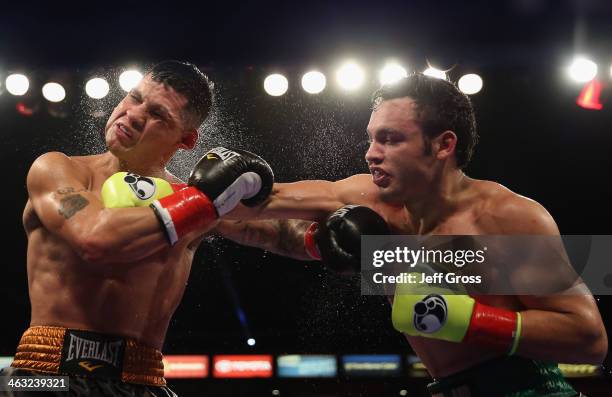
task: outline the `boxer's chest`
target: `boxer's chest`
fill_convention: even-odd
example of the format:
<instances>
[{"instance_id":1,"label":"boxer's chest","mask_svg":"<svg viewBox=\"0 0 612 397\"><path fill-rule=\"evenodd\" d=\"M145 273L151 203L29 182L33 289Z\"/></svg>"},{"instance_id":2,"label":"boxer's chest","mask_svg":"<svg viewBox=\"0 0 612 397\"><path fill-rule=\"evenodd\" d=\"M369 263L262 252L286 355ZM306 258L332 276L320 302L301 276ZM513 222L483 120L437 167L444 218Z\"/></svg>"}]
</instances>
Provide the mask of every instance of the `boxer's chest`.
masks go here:
<instances>
[{"instance_id":1,"label":"boxer's chest","mask_svg":"<svg viewBox=\"0 0 612 397\"><path fill-rule=\"evenodd\" d=\"M472 210L468 209L451 215L436 225L433 229L426 232L427 235L478 235L487 233L478 222L478 218ZM409 214L405 207L400 208L382 204L378 204L374 208L377 212L382 215L387 222L393 234L420 234L420 231L415 229L412 225Z\"/></svg>"}]
</instances>

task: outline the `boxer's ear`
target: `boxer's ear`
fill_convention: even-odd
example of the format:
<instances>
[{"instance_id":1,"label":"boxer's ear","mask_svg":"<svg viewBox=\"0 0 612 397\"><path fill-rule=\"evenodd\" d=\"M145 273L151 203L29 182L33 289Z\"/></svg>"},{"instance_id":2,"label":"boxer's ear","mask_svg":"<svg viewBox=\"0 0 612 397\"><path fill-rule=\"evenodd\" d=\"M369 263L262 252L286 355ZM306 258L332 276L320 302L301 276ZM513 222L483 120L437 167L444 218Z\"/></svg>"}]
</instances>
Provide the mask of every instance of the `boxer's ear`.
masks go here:
<instances>
[{"instance_id":1,"label":"boxer's ear","mask_svg":"<svg viewBox=\"0 0 612 397\"><path fill-rule=\"evenodd\" d=\"M456 149L457 141L457 137L455 133L450 130L446 130L432 140L432 150L437 159L443 160L453 155Z\"/></svg>"},{"instance_id":2,"label":"boxer's ear","mask_svg":"<svg viewBox=\"0 0 612 397\"><path fill-rule=\"evenodd\" d=\"M197 142L198 138L198 130L194 129L183 133L181 142L178 147L187 150L192 150L195 146Z\"/></svg>"}]
</instances>

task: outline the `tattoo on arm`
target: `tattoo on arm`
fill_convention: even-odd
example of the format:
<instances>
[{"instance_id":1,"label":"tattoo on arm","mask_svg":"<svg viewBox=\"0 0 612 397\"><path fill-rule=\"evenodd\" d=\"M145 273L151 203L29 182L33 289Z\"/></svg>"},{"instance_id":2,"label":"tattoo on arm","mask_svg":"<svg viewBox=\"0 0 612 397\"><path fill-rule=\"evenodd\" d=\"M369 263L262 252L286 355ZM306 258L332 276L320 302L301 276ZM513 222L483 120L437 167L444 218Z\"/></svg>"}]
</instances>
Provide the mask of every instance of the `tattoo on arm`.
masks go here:
<instances>
[{"instance_id":1,"label":"tattoo on arm","mask_svg":"<svg viewBox=\"0 0 612 397\"><path fill-rule=\"evenodd\" d=\"M72 187L62 187L64 188L60 188L57 190L57 194L63 195L76 192L74 191L76 190Z\"/></svg>"},{"instance_id":2,"label":"tattoo on arm","mask_svg":"<svg viewBox=\"0 0 612 397\"><path fill-rule=\"evenodd\" d=\"M78 194L72 194L67 196L60 199L60 207L58 211L65 219L69 219L79 211L86 207L90 202L84 197Z\"/></svg>"},{"instance_id":3,"label":"tattoo on arm","mask_svg":"<svg viewBox=\"0 0 612 397\"><path fill-rule=\"evenodd\" d=\"M289 220L270 219L266 220L242 221L226 221L221 223L225 225L222 235L241 244L256 247L281 255L303 260L307 260L309 258L304 248L304 233L311 223L310 221L296 220Z\"/></svg>"},{"instance_id":4,"label":"tattoo on arm","mask_svg":"<svg viewBox=\"0 0 612 397\"><path fill-rule=\"evenodd\" d=\"M57 199L59 197L57 196L62 196L74 194L81 192L86 191L86 189L82 189L76 190L72 187L60 187L55 193L54 191L53 197Z\"/></svg>"}]
</instances>

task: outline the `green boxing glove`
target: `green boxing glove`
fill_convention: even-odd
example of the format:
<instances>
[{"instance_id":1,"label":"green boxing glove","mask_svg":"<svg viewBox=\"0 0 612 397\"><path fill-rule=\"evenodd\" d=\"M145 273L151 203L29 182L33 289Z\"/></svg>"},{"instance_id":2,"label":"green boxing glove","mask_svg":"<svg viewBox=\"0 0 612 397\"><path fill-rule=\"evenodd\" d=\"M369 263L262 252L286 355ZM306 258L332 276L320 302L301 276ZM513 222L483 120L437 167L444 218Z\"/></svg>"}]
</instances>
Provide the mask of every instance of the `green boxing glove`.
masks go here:
<instances>
[{"instance_id":1,"label":"green boxing glove","mask_svg":"<svg viewBox=\"0 0 612 397\"><path fill-rule=\"evenodd\" d=\"M486 305L480 303L468 295L459 295L448 289L437 287L432 287L424 283L410 284L397 284L392 310L392 320L394 328L409 335L444 340L452 342L474 344L510 354L514 354L517 350L521 331L521 318L520 313ZM421 273L412 273L417 281L421 279Z\"/></svg>"},{"instance_id":2,"label":"green boxing glove","mask_svg":"<svg viewBox=\"0 0 612 397\"><path fill-rule=\"evenodd\" d=\"M172 184L160 178L149 177L145 177L132 173L122 172L118 172L109 177L103 184L101 193L104 206L108 208L143 207L150 205L154 201L167 196L186 185Z\"/></svg>"}]
</instances>

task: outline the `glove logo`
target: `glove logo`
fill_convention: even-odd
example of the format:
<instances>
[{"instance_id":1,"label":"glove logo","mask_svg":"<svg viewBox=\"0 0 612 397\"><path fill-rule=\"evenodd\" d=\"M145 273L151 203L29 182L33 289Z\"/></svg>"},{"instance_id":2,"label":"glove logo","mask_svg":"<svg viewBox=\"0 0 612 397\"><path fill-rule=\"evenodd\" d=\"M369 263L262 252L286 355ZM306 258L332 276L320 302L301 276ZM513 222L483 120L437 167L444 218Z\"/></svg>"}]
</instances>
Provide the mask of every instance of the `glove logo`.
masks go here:
<instances>
[{"instance_id":1,"label":"glove logo","mask_svg":"<svg viewBox=\"0 0 612 397\"><path fill-rule=\"evenodd\" d=\"M346 215L349 211L357 207L360 207L357 205L346 205L342 207L334 212L329 218L336 217L342 217Z\"/></svg>"},{"instance_id":2,"label":"glove logo","mask_svg":"<svg viewBox=\"0 0 612 397\"><path fill-rule=\"evenodd\" d=\"M156 186L153 180L147 177L145 177L132 173L128 173L124 178L124 182L126 182L137 197L141 200L146 200L154 196L156 192Z\"/></svg>"},{"instance_id":3,"label":"glove logo","mask_svg":"<svg viewBox=\"0 0 612 397\"><path fill-rule=\"evenodd\" d=\"M413 324L416 330L425 333L433 333L439 330L446 323L448 307L446 301L442 296L435 294L430 294L414 305L414 309Z\"/></svg>"},{"instance_id":4,"label":"glove logo","mask_svg":"<svg viewBox=\"0 0 612 397\"><path fill-rule=\"evenodd\" d=\"M240 157L240 154L236 152L226 148L222 147L217 147L212 149L206 153L206 158L209 160L217 160L220 158L224 163L231 159L235 157Z\"/></svg>"}]
</instances>

